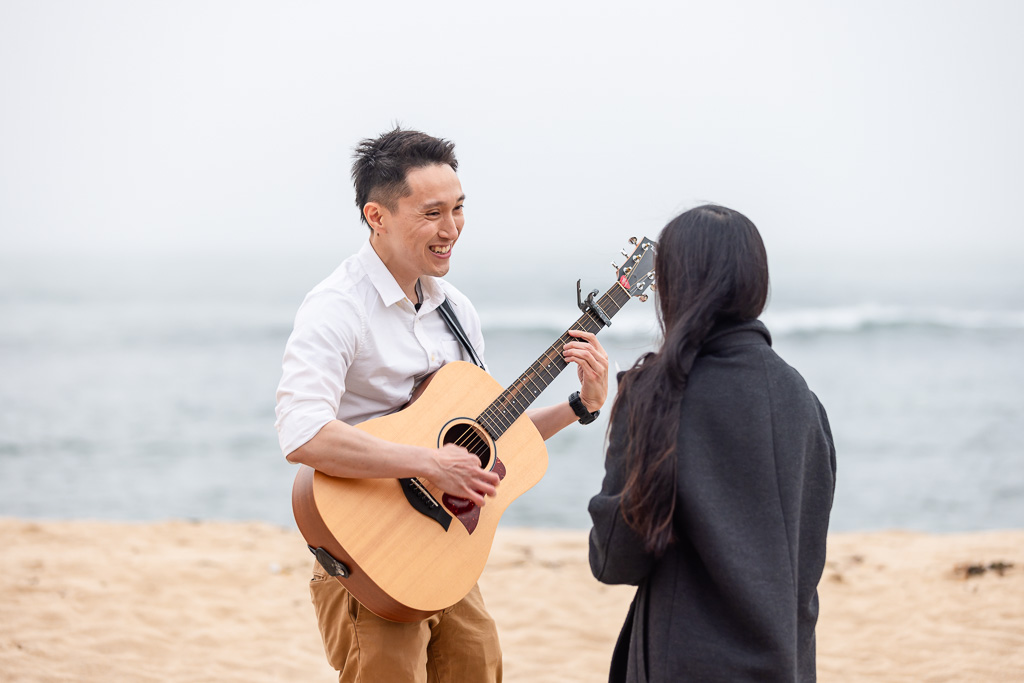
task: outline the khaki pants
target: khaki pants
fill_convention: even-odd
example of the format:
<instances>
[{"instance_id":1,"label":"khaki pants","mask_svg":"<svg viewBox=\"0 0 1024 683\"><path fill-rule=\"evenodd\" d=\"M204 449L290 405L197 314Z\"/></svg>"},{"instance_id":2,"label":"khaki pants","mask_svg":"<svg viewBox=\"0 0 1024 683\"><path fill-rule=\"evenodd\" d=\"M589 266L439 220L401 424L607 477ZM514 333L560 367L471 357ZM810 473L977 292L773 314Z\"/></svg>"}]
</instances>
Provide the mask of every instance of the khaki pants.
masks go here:
<instances>
[{"instance_id":1,"label":"khaki pants","mask_svg":"<svg viewBox=\"0 0 1024 683\"><path fill-rule=\"evenodd\" d=\"M502 660L495 623L487 612L478 585L457 604L422 621L407 623L392 622L378 617L356 601L338 580L329 575L315 562L310 589L328 662L339 672L339 683L500 683L502 679Z\"/></svg>"}]
</instances>

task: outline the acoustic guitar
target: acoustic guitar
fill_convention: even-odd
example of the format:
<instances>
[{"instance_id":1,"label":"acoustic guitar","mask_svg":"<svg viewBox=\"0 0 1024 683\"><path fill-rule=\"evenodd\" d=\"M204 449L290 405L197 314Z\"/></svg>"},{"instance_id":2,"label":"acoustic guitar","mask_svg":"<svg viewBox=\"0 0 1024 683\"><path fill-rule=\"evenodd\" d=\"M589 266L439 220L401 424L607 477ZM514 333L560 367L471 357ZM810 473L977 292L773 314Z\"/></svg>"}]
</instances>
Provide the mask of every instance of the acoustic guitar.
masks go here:
<instances>
[{"instance_id":1,"label":"acoustic guitar","mask_svg":"<svg viewBox=\"0 0 1024 683\"><path fill-rule=\"evenodd\" d=\"M496 494L481 508L466 500L448 495L424 478L392 479L354 479L329 476L302 465L293 485L293 511L299 529L323 567L345 585L359 602L382 618L405 622L423 619L458 602L472 589L484 569L499 519L510 503L536 484L547 470L547 452L542 437L524 412L566 366L561 347L573 339L566 331L506 390L478 366L461 361L445 364L426 383L417 399L398 412L363 422L356 427L391 442L435 448L454 441L479 457L482 467L495 471L502 479ZM635 248L617 272L618 279L599 300L595 289L580 305L583 314L570 329L598 333L633 296L646 300L645 290L654 284L654 242L632 238Z\"/></svg>"}]
</instances>

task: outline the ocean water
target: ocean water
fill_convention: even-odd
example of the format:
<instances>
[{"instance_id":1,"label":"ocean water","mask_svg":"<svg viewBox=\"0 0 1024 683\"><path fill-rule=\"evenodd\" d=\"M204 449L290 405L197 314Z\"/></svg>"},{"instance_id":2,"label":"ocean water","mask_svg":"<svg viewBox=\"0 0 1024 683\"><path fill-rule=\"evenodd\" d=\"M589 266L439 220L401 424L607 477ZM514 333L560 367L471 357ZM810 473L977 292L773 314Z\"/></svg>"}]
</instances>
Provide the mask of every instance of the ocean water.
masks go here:
<instances>
[{"instance_id":1,"label":"ocean water","mask_svg":"<svg viewBox=\"0 0 1024 683\"><path fill-rule=\"evenodd\" d=\"M0 515L45 518L261 520L291 526L290 489L295 470L280 454L274 429L274 399L283 348L302 294L330 270L331 257L282 259L110 256L99 259L37 255L0 262ZM1024 527L1024 301L1015 287L956 288L956 296L938 296L931 287L904 287L900 297L839 282L812 285L781 279L765 317L778 353L802 373L828 410L838 452L838 484L831 527L837 531L900 528L939 532ZM501 383L508 385L576 319L574 280L567 277L559 295L511 288L471 271L456 283L476 301L484 322L489 367ZM601 484L606 417L587 427L571 426L548 442L550 465L545 479L508 509L503 524L586 528L586 503ZM658 341L652 302L631 302L600 336L615 365L623 370ZM565 372L537 404L563 400L576 387L575 373Z\"/></svg>"}]
</instances>

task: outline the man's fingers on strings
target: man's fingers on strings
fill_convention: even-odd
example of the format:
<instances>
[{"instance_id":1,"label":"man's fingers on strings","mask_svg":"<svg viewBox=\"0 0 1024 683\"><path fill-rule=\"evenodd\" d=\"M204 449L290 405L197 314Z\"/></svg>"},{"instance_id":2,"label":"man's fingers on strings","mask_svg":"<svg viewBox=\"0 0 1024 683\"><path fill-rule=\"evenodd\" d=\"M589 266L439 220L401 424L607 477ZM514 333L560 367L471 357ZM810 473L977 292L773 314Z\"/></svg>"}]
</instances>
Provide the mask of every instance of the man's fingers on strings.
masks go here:
<instances>
[{"instance_id":1,"label":"man's fingers on strings","mask_svg":"<svg viewBox=\"0 0 1024 683\"><path fill-rule=\"evenodd\" d=\"M567 332L572 336L588 343L598 344L596 334L588 331L571 329Z\"/></svg>"}]
</instances>

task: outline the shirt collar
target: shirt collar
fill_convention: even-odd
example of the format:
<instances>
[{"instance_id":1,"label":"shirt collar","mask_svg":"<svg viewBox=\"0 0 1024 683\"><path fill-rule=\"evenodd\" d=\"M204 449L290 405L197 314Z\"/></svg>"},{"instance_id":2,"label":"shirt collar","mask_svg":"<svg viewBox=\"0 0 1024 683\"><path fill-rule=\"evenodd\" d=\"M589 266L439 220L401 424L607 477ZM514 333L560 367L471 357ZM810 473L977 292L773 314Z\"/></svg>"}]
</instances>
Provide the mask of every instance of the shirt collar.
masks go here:
<instances>
[{"instance_id":1,"label":"shirt collar","mask_svg":"<svg viewBox=\"0 0 1024 683\"><path fill-rule=\"evenodd\" d=\"M432 276L421 276L419 280L421 285L422 305L420 311L421 315L428 313L440 306L446 297L440 279Z\"/></svg>"},{"instance_id":2,"label":"shirt collar","mask_svg":"<svg viewBox=\"0 0 1024 683\"><path fill-rule=\"evenodd\" d=\"M377 291L384 305L388 307L407 298L402 289L374 249L368 239L358 253L358 257L371 283ZM430 276L421 276L419 280L423 299L420 314L424 314L438 307L445 300L445 294L438 278Z\"/></svg>"}]
</instances>

